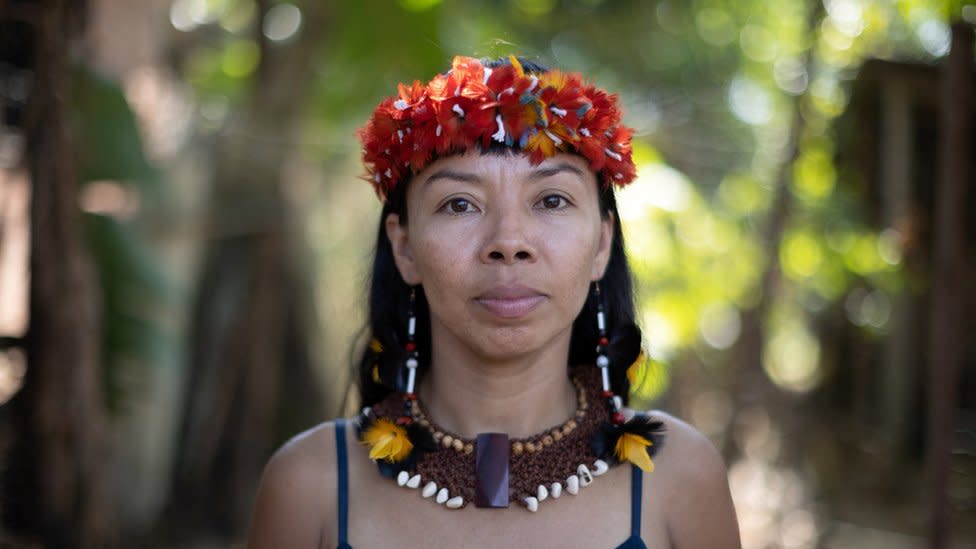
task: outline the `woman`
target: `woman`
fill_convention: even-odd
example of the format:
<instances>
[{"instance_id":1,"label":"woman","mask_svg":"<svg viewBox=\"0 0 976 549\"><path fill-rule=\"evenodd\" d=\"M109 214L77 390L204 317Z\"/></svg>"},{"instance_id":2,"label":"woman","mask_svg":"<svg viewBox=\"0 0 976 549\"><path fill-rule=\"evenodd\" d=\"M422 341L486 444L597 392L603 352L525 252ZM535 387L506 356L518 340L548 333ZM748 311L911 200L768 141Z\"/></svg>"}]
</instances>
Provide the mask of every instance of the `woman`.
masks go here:
<instances>
[{"instance_id":1,"label":"woman","mask_svg":"<svg viewBox=\"0 0 976 549\"><path fill-rule=\"evenodd\" d=\"M640 358L640 333L634 322L633 295L612 188L636 177L630 154L630 130L621 125L615 97L582 81L581 76L548 69L514 58L486 63L458 56L449 71L424 84L400 85L398 95L382 102L361 132L368 177L384 203L370 292L370 344L359 367L364 412L354 420L325 423L289 441L269 462L261 483L248 547L641 547L722 548L740 545L723 462L711 444L691 427L663 413L641 414L622 407L628 391L628 367Z\"/></svg>"}]
</instances>

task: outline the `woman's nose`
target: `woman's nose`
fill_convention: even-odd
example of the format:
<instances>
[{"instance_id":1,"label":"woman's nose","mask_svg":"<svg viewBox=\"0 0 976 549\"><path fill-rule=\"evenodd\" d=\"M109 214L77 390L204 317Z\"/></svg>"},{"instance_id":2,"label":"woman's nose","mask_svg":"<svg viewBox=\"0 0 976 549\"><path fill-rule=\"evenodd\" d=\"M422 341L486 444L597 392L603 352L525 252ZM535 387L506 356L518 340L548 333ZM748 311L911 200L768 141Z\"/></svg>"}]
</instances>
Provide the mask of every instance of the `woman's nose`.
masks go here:
<instances>
[{"instance_id":1,"label":"woman's nose","mask_svg":"<svg viewBox=\"0 0 976 549\"><path fill-rule=\"evenodd\" d=\"M528 213L516 211L498 211L489 224L490 233L487 237L482 253L482 261L486 263L496 263L513 264L517 262L532 262L537 258L537 252L531 234L531 219Z\"/></svg>"}]
</instances>

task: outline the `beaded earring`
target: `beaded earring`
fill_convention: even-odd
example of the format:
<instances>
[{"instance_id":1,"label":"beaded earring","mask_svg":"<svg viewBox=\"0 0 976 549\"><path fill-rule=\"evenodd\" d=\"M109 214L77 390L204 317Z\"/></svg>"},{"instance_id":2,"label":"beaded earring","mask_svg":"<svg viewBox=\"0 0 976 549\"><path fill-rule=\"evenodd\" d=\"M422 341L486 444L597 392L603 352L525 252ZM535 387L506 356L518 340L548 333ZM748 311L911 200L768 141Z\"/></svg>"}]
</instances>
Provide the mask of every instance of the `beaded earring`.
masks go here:
<instances>
[{"instance_id":1,"label":"beaded earring","mask_svg":"<svg viewBox=\"0 0 976 549\"><path fill-rule=\"evenodd\" d=\"M663 423L643 414L636 414L629 422L622 411L623 405L622 397L613 393L610 382L609 341L601 291L598 281L594 286L594 296L596 301L598 334L596 366L600 369L602 382L602 397L606 399L610 412L609 421L594 436L591 444L594 451L600 458L615 462L629 462L645 471L652 471L654 466L651 458L656 451L655 442L659 444L663 436Z\"/></svg>"},{"instance_id":2,"label":"beaded earring","mask_svg":"<svg viewBox=\"0 0 976 549\"><path fill-rule=\"evenodd\" d=\"M428 429L415 421L417 402L416 387L417 369L419 365L416 337L416 288L411 288L407 314L407 332L404 347L406 357L397 374L397 395L402 394L402 411L397 415L395 408L383 414L376 414L371 407L363 408L359 429L359 440L370 448L369 457L376 462L382 475L387 477L396 478L398 485L416 489L419 485L421 475L412 473L423 456L438 449Z\"/></svg>"},{"instance_id":3,"label":"beaded earring","mask_svg":"<svg viewBox=\"0 0 976 549\"><path fill-rule=\"evenodd\" d=\"M415 339L416 329L416 316L415 312L416 296L416 288L411 288L408 313L407 340L405 346L407 357L404 364L407 376L404 394L404 413L397 419L397 423L401 425L409 425L412 421L412 404L417 398L415 391L416 377L416 372L419 365L418 356Z\"/></svg>"},{"instance_id":4,"label":"beaded earring","mask_svg":"<svg viewBox=\"0 0 976 549\"><path fill-rule=\"evenodd\" d=\"M601 372L602 386L602 396L606 398L611 409L611 420L613 424L618 425L625 423L625 417L621 411L622 405L622 399L613 393L611 388L609 371L610 361L608 356L609 340L607 336L606 325L603 303L599 282L594 282L594 293L597 309L597 320L598 336L596 365Z\"/></svg>"}]
</instances>

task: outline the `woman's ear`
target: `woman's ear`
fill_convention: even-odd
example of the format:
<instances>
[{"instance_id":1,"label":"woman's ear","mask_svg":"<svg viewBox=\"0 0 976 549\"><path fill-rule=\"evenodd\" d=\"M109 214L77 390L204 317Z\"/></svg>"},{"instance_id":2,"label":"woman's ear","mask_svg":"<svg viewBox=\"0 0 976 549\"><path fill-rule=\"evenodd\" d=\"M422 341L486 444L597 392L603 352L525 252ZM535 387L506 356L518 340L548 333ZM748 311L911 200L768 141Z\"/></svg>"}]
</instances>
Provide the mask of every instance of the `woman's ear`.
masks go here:
<instances>
[{"instance_id":1,"label":"woman's ear","mask_svg":"<svg viewBox=\"0 0 976 549\"><path fill-rule=\"evenodd\" d=\"M420 284L422 282L416 268L410 247L409 240L408 228L400 223L399 214L391 213L385 218L385 227L386 233L391 245L395 263L402 277L407 284L412 286Z\"/></svg>"},{"instance_id":2,"label":"woman's ear","mask_svg":"<svg viewBox=\"0 0 976 549\"><path fill-rule=\"evenodd\" d=\"M600 235L591 275L591 281L598 281L602 279L606 270L609 260L613 242L614 226L616 220L613 212L608 212L606 218L602 218L600 224Z\"/></svg>"}]
</instances>

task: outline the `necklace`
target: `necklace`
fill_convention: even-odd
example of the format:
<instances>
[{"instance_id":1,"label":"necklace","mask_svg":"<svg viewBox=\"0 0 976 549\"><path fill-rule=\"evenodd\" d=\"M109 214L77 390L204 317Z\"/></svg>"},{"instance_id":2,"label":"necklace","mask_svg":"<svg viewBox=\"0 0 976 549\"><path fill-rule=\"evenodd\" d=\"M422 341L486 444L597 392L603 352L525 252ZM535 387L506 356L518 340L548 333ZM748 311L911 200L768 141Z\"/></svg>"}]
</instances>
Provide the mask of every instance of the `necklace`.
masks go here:
<instances>
[{"instance_id":1,"label":"necklace","mask_svg":"<svg viewBox=\"0 0 976 549\"><path fill-rule=\"evenodd\" d=\"M572 372L571 379L577 390L577 408L573 415L563 423L526 438L510 439L505 434L493 433L480 434L476 439L468 439L440 427L431 419L422 403L417 398L408 399L401 393L393 394L363 413L360 430L367 431L385 420L387 425L405 409L410 410L409 444L415 451L406 450L409 458L393 464L385 460L377 460L381 473L396 479L397 484L405 488L419 490L421 496L452 509L464 508L472 500L480 507L507 507L514 502L533 512L547 499L557 499L565 493L576 495L597 477L605 473L616 460L601 459L594 451L592 442L612 413L611 405L601 395L599 372L594 368L578 367ZM368 441L367 432L360 437Z\"/></svg>"}]
</instances>

